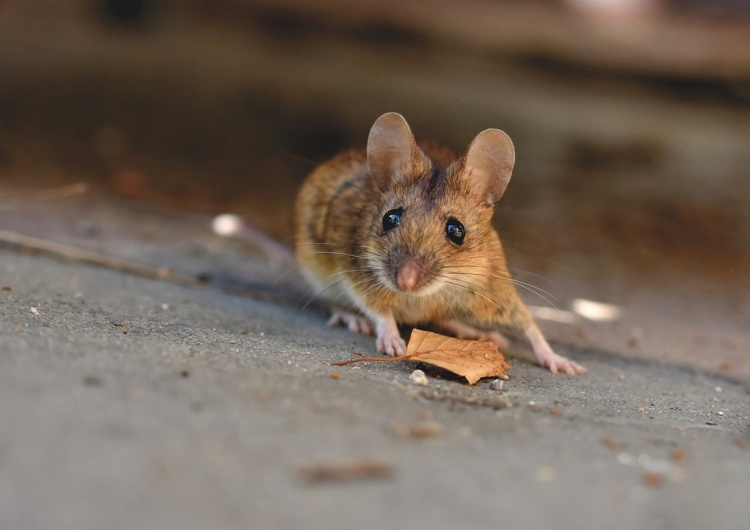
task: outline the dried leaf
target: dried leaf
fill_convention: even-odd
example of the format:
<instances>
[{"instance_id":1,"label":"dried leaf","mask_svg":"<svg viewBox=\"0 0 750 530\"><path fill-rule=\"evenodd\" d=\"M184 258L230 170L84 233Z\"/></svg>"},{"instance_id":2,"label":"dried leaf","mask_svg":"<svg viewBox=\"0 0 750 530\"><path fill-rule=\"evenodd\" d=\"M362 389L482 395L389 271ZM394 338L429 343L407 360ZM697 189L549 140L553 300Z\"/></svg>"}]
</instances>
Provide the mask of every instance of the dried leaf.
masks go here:
<instances>
[{"instance_id":1,"label":"dried leaf","mask_svg":"<svg viewBox=\"0 0 750 530\"><path fill-rule=\"evenodd\" d=\"M496 344L491 341L485 341L463 340L415 329L412 334L407 347L407 351L404 357L414 361L424 362L444 369L466 378L467 382L472 386L483 377L497 377L503 379L508 379L506 373L510 366L498 349Z\"/></svg>"},{"instance_id":2,"label":"dried leaf","mask_svg":"<svg viewBox=\"0 0 750 530\"><path fill-rule=\"evenodd\" d=\"M642 484L648 487L654 488L658 488L663 486L665 482L664 476L660 474L651 472L641 474L641 480Z\"/></svg>"},{"instance_id":3,"label":"dried leaf","mask_svg":"<svg viewBox=\"0 0 750 530\"><path fill-rule=\"evenodd\" d=\"M392 477L396 471L392 463L376 461L355 461L353 462L345 462L322 464L304 467L300 470L302 479L308 483L343 482L360 480L379 479L387 479Z\"/></svg>"},{"instance_id":4,"label":"dried leaf","mask_svg":"<svg viewBox=\"0 0 750 530\"><path fill-rule=\"evenodd\" d=\"M443 425L437 422L428 420L414 426L407 425L402 423L395 423L391 426L394 433L405 438L426 438L437 437L443 434L445 429Z\"/></svg>"},{"instance_id":5,"label":"dried leaf","mask_svg":"<svg viewBox=\"0 0 750 530\"><path fill-rule=\"evenodd\" d=\"M333 364L339 366L368 361L415 361L425 363L442 368L465 378L469 384L473 385L483 377L497 377L503 379L507 379L506 371L511 367L500 352L494 342L457 339L434 333L414 329L408 344L406 353L403 357L389 358L378 358L366 357Z\"/></svg>"},{"instance_id":6,"label":"dried leaf","mask_svg":"<svg viewBox=\"0 0 750 530\"><path fill-rule=\"evenodd\" d=\"M625 445L615 440L609 438L605 438L600 441L605 447L613 451L622 451L625 447Z\"/></svg>"}]
</instances>

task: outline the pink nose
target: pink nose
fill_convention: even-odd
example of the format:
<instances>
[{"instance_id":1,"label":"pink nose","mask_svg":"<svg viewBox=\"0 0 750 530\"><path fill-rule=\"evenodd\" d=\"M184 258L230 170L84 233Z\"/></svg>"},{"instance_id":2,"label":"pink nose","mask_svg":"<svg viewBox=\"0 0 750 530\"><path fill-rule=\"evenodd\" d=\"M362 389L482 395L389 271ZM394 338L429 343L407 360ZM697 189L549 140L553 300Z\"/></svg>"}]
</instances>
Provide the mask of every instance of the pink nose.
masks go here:
<instances>
[{"instance_id":1,"label":"pink nose","mask_svg":"<svg viewBox=\"0 0 750 530\"><path fill-rule=\"evenodd\" d=\"M420 271L418 266L413 260L408 260L400 264L397 273L397 281L399 288L405 291L411 291L418 283L420 279Z\"/></svg>"}]
</instances>

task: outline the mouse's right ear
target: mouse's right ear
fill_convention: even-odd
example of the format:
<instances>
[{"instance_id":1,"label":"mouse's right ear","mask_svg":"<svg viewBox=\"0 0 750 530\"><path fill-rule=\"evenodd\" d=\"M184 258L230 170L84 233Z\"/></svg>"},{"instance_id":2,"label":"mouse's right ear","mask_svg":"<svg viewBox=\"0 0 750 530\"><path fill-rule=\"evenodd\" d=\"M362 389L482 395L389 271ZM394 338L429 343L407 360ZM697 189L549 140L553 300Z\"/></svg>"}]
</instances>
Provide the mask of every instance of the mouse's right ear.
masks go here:
<instances>
[{"instance_id":1,"label":"mouse's right ear","mask_svg":"<svg viewBox=\"0 0 750 530\"><path fill-rule=\"evenodd\" d=\"M371 176L381 190L386 190L394 183L402 180L417 169L416 165L423 161L423 156L417 145L409 125L401 114L392 112L381 115L374 123L369 134L367 146L367 158Z\"/></svg>"}]
</instances>

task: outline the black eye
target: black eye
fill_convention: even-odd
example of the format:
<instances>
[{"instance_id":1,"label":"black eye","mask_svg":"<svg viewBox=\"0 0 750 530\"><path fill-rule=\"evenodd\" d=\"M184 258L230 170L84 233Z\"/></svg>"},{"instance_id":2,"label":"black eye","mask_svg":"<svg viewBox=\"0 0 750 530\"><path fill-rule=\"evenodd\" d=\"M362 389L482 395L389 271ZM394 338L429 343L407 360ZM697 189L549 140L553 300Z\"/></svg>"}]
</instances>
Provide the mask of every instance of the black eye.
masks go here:
<instances>
[{"instance_id":1,"label":"black eye","mask_svg":"<svg viewBox=\"0 0 750 530\"><path fill-rule=\"evenodd\" d=\"M385 232L387 232L399 226L403 212L403 208L398 208L389 211L384 215L383 220L383 228Z\"/></svg>"},{"instance_id":2,"label":"black eye","mask_svg":"<svg viewBox=\"0 0 750 530\"><path fill-rule=\"evenodd\" d=\"M458 220L454 219L449 219L446 225L446 236L454 243L461 245L463 242L465 235L465 228Z\"/></svg>"}]
</instances>

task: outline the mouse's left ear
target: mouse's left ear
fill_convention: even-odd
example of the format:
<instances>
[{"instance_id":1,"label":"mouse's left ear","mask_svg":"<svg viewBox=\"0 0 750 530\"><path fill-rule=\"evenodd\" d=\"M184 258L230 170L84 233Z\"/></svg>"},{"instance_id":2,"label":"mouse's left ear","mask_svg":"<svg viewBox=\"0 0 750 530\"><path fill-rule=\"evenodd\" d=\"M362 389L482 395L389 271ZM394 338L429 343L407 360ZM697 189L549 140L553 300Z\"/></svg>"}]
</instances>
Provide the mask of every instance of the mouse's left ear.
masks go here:
<instances>
[{"instance_id":1,"label":"mouse's left ear","mask_svg":"<svg viewBox=\"0 0 750 530\"><path fill-rule=\"evenodd\" d=\"M510 180L515 161L515 153L513 144L509 136L499 129L487 129L477 135L471 144L464 158L464 165L465 177L482 195L488 203L493 204L501 198Z\"/></svg>"}]
</instances>

